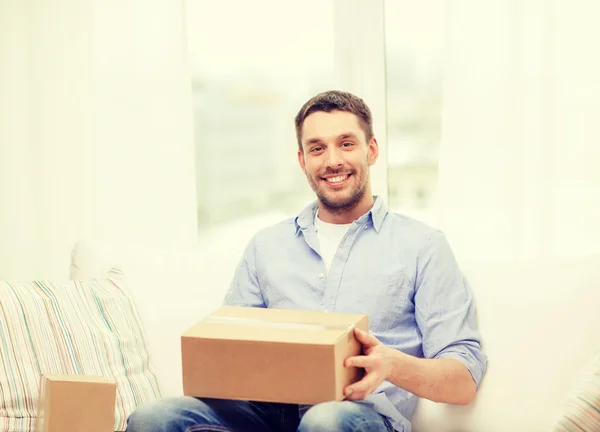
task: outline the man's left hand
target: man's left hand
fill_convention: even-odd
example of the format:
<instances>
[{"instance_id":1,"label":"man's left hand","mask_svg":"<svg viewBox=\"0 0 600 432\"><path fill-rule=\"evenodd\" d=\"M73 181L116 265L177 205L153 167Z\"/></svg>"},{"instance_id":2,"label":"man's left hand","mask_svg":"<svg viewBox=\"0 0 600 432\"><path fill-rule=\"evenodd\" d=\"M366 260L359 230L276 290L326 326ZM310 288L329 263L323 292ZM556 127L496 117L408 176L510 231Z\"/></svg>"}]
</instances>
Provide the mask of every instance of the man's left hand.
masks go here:
<instances>
[{"instance_id":1,"label":"man's left hand","mask_svg":"<svg viewBox=\"0 0 600 432\"><path fill-rule=\"evenodd\" d=\"M373 335L356 328L354 330L356 338L362 345L364 355L360 356L349 357L345 362L345 367L360 367L365 369L366 375L359 381L346 387L344 391L347 400L362 400L377 389L383 381L387 380L392 371L392 361L394 353L392 349L387 347Z\"/></svg>"}]
</instances>

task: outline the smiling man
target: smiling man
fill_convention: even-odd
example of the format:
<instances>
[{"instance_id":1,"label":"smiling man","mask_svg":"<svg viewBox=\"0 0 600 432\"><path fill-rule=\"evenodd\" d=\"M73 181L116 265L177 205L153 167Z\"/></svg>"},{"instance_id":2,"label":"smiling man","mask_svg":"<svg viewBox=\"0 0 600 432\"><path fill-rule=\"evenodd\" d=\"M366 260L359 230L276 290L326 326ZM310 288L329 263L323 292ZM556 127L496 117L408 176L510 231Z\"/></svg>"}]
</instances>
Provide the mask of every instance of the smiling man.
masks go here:
<instances>
[{"instance_id":1,"label":"smiling man","mask_svg":"<svg viewBox=\"0 0 600 432\"><path fill-rule=\"evenodd\" d=\"M140 407L129 419L128 432L255 431L411 431L410 420L419 397L448 404L467 404L472 400L485 373L487 359L482 350L471 290L464 279L443 233L413 219L388 211L380 197L372 196L369 169L378 159L378 145L373 133L371 112L362 99L346 92L330 91L315 96L302 107L295 119L299 164L317 198L297 216L261 231L253 237L240 262L225 300L230 305L285 309L299 309L369 314L370 334L355 330L357 339L363 344L363 355L346 359L346 367L363 367L366 373L363 379L345 389L346 400L309 406L209 399L181 398L163 400Z\"/></svg>"},{"instance_id":2,"label":"smiling man","mask_svg":"<svg viewBox=\"0 0 600 432\"><path fill-rule=\"evenodd\" d=\"M359 117L350 112L334 110L329 112L323 111L313 112L305 118L303 123L299 123L299 117L296 124L299 141L298 159L311 187L317 196L323 219L333 223L349 223L368 211L373 204L373 198L370 194L369 167L376 161L378 154L378 145L371 132L362 132ZM365 129L370 131L370 126L366 123ZM367 134L372 136L365 142ZM303 132L306 137L302 140Z\"/></svg>"}]
</instances>

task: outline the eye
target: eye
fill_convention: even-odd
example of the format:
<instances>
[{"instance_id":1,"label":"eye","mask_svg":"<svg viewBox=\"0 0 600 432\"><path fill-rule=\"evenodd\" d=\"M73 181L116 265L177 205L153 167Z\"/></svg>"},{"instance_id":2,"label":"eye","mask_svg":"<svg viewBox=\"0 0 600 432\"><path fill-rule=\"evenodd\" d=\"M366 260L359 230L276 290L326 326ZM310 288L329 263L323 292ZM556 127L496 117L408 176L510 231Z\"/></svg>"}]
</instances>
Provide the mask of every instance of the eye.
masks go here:
<instances>
[{"instance_id":1,"label":"eye","mask_svg":"<svg viewBox=\"0 0 600 432\"><path fill-rule=\"evenodd\" d=\"M320 146L318 146L313 148L309 151L312 152L318 152L323 150L324 149Z\"/></svg>"},{"instance_id":2,"label":"eye","mask_svg":"<svg viewBox=\"0 0 600 432\"><path fill-rule=\"evenodd\" d=\"M346 142L341 145L344 147L349 147L353 146L354 143L350 142Z\"/></svg>"}]
</instances>

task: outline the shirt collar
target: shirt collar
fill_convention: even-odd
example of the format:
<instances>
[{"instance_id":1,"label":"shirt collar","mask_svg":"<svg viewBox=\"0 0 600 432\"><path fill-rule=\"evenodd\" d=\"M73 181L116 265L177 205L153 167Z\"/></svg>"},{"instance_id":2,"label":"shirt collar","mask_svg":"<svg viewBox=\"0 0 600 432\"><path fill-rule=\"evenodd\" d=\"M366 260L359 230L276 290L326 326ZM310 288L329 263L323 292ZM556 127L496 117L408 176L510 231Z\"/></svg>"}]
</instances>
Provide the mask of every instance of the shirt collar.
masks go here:
<instances>
[{"instance_id":1,"label":"shirt collar","mask_svg":"<svg viewBox=\"0 0 600 432\"><path fill-rule=\"evenodd\" d=\"M358 218L355 222L360 225L364 225L370 221L376 231L378 233L388 212L387 208L382 198L378 196L374 196L374 203L371 209L365 214ZM302 230L309 228L315 230L314 223L318 205L316 200L302 210L295 219L296 229L296 235Z\"/></svg>"}]
</instances>

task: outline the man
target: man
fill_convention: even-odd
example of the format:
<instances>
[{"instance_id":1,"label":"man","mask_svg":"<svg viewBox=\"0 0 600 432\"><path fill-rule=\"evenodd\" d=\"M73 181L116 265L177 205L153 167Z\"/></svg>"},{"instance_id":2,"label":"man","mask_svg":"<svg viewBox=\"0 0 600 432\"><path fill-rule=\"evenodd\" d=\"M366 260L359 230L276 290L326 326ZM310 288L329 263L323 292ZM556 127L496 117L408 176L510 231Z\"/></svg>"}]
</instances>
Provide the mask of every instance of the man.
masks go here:
<instances>
[{"instance_id":1,"label":"man","mask_svg":"<svg viewBox=\"0 0 600 432\"><path fill-rule=\"evenodd\" d=\"M346 400L309 406L206 399L180 398L156 402L139 408L129 419L128 432L257 431L411 431L410 419L418 397L451 404L469 404L485 372L487 358L481 349L481 338L477 328L472 294L462 275L443 233L407 217L388 212L381 199L372 195L368 169L378 158L378 143L373 135L371 112L362 100L347 92L329 91L313 97L300 110L296 118L299 163L318 199L296 217L256 233L245 251L225 300L230 305L369 314L370 334L355 330L357 339L363 344L364 355L348 358L345 366L365 368L364 379L345 388Z\"/></svg>"}]
</instances>

